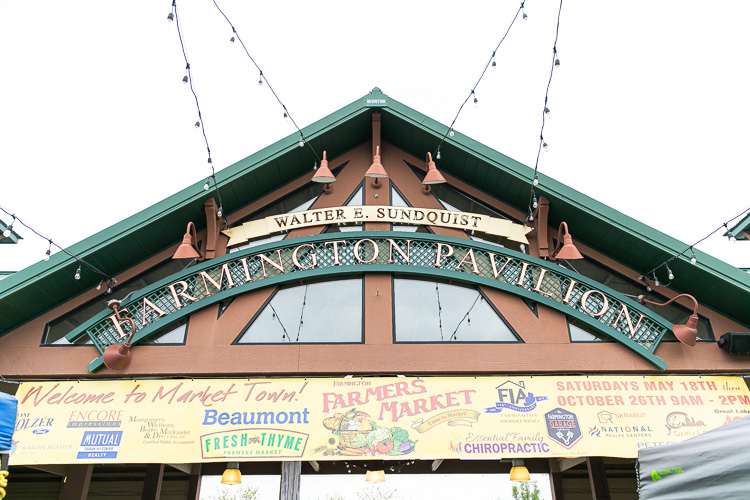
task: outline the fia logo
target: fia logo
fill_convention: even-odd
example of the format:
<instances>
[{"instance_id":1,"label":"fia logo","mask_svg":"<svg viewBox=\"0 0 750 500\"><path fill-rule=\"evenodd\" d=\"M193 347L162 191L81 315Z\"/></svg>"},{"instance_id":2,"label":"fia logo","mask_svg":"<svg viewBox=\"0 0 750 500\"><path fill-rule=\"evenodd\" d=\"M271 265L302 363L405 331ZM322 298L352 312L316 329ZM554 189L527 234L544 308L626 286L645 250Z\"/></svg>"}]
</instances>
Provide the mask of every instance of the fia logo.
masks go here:
<instances>
[{"instance_id":1,"label":"fia logo","mask_svg":"<svg viewBox=\"0 0 750 500\"><path fill-rule=\"evenodd\" d=\"M545 396L536 396L531 391L527 391L524 381L515 382L513 381L507 381L496 387L498 394L498 402L496 402L494 407L486 408L484 413L498 413L503 411L503 409L507 409L519 412L529 412L533 410L537 407L537 403L549 399Z\"/></svg>"}]
</instances>

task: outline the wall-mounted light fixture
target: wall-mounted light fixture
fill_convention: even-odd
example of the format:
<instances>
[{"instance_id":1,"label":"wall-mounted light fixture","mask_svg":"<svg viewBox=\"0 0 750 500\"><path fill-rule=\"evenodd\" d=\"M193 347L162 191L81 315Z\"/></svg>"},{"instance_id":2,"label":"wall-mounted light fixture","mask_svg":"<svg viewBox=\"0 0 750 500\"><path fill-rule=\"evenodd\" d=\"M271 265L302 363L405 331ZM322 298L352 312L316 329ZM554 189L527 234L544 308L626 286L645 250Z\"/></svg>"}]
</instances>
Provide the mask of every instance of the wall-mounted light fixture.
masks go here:
<instances>
[{"instance_id":1,"label":"wall-mounted light fixture","mask_svg":"<svg viewBox=\"0 0 750 500\"><path fill-rule=\"evenodd\" d=\"M312 179L313 182L321 183L325 184L324 187L324 192L329 193L332 191L332 187L331 183L335 182L336 178L331 171L328 166L327 155L326 151L323 151L323 158L320 165L317 169Z\"/></svg>"},{"instance_id":2,"label":"wall-mounted light fixture","mask_svg":"<svg viewBox=\"0 0 750 500\"><path fill-rule=\"evenodd\" d=\"M136 326L134 320L130 318L125 318L121 317L119 309L121 301L116 299L108 301L107 305L115 314L115 318L118 323L126 322L130 322L131 331L127 340L122 344L111 344L103 351L103 363L110 369L117 371L125 369L129 364L131 359L130 344L136 330Z\"/></svg>"},{"instance_id":3,"label":"wall-mounted light fixture","mask_svg":"<svg viewBox=\"0 0 750 500\"><path fill-rule=\"evenodd\" d=\"M698 307L697 301L692 295L686 294L679 294L668 301L662 304L657 303L646 299L643 295L639 296L639 304L651 304L657 306L666 306L670 304L680 297L685 297L691 299L694 304L693 312L685 325L673 325L672 330L677 339L684 344L690 346L695 346L697 338L697 326L699 317L697 313Z\"/></svg>"},{"instance_id":4,"label":"wall-mounted light fixture","mask_svg":"<svg viewBox=\"0 0 750 500\"><path fill-rule=\"evenodd\" d=\"M435 163L432 159L431 153L428 152L426 156L427 167L428 171L422 183L423 189L423 193L427 194L431 192L430 185L437 184L445 183L446 181L444 177L440 173L437 169Z\"/></svg>"},{"instance_id":5,"label":"wall-mounted light fixture","mask_svg":"<svg viewBox=\"0 0 750 500\"><path fill-rule=\"evenodd\" d=\"M178 248L172 258L173 259L196 259L199 261L206 259L200 252L197 247L197 236L195 226L192 222L189 222L187 226L186 232L183 237L183 241Z\"/></svg>"},{"instance_id":6,"label":"wall-mounted light fixture","mask_svg":"<svg viewBox=\"0 0 750 500\"><path fill-rule=\"evenodd\" d=\"M525 467L523 459L512 459L512 467L510 471L510 480L516 482L525 482L530 480L530 476L527 468Z\"/></svg>"},{"instance_id":7,"label":"wall-mounted light fixture","mask_svg":"<svg viewBox=\"0 0 750 500\"><path fill-rule=\"evenodd\" d=\"M365 177L373 178L372 186L376 188L381 185L380 180L382 178L388 178L388 175L381 163L381 158L379 152L379 146L377 146L372 165L370 167L365 174Z\"/></svg>"},{"instance_id":8,"label":"wall-mounted light fixture","mask_svg":"<svg viewBox=\"0 0 750 500\"><path fill-rule=\"evenodd\" d=\"M366 475L366 482L374 483L378 483L385 482L385 475L383 470L367 470Z\"/></svg>"},{"instance_id":9,"label":"wall-mounted light fixture","mask_svg":"<svg viewBox=\"0 0 750 500\"><path fill-rule=\"evenodd\" d=\"M566 222L562 222L559 226L557 244L550 258L552 260L563 259L568 260L583 259L583 257L573 243ZM560 247L562 241L562 249Z\"/></svg>"},{"instance_id":10,"label":"wall-mounted light fixture","mask_svg":"<svg viewBox=\"0 0 750 500\"><path fill-rule=\"evenodd\" d=\"M239 468L239 463L235 462L227 463L227 467L223 473L221 481L222 484L233 485L241 484L242 480L241 475Z\"/></svg>"}]
</instances>

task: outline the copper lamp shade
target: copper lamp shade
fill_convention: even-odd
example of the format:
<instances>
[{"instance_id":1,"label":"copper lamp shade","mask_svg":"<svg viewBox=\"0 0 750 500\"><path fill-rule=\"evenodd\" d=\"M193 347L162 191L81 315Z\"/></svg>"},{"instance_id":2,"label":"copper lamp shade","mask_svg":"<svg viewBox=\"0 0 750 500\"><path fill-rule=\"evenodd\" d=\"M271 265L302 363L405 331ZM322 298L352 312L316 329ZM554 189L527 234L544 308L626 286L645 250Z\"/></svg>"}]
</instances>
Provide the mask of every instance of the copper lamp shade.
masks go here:
<instances>
[{"instance_id":1,"label":"copper lamp shade","mask_svg":"<svg viewBox=\"0 0 750 500\"><path fill-rule=\"evenodd\" d=\"M693 314L689 318L685 325L673 325L672 330L676 338L682 343L688 346L695 346L698 332L697 327L699 318L697 314L698 304L695 298L688 294L679 294L674 297L665 303L661 304L648 300L643 296L639 296L639 303L644 304L648 303L657 306L664 306L668 305L680 297L685 297L691 299L694 304Z\"/></svg>"},{"instance_id":2,"label":"copper lamp shade","mask_svg":"<svg viewBox=\"0 0 750 500\"><path fill-rule=\"evenodd\" d=\"M377 146L372 165L370 167L365 174L365 177L373 178L373 186L379 186L380 184L379 178L388 178L388 175L381 163L381 158L379 152L379 146Z\"/></svg>"},{"instance_id":3,"label":"copper lamp shade","mask_svg":"<svg viewBox=\"0 0 750 500\"><path fill-rule=\"evenodd\" d=\"M235 462L233 463L228 463L226 468L222 475L221 484L234 485L241 484L241 473L239 469L239 463Z\"/></svg>"},{"instance_id":4,"label":"copper lamp shade","mask_svg":"<svg viewBox=\"0 0 750 500\"><path fill-rule=\"evenodd\" d=\"M119 371L124 369L129 365L132 356L130 350L131 345L128 341L122 344L113 344L108 346L103 353L103 361L106 367L112 370Z\"/></svg>"},{"instance_id":5,"label":"copper lamp shade","mask_svg":"<svg viewBox=\"0 0 750 500\"><path fill-rule=\"evenodd\" d=\"M430 185L434 184L438 184L445 183L446 181L442 174L438 171L434 161L432 159L431 153L427 152L427 166L428 170L426 175L422 183L423 187L423 191L426 193L430 193Z\"/></svg>"},{"instance_id":6,"label":"copper lamp shade","mask_svg":"<svg viewBox=\"0 0 750 500\"><path fill-rule=\"evenodd\" d=\"M183 241L178 248L172 258L173 259L201 259L201 255L197 250L195 246L197 243L197 237L194 224L189 222L185 233L183 237Z\"/></svg>"},{"instance_id":7,"label":"copper lamp shade","mask_svg":"<svg viewBox=\"0 0 750 500\"><path fill-rule=\"evenodd\" d=\"M530 480L530 476L527 468L525 467L523 459L512 459L512 467L510 473L510 480L516 482L525 482Z\"/></svg>"},{"instance_id":8,"label":"copper lamp shade","mask_svg":"<svg viewBox=\"0 0 750 500\"><path fill-rule=\"evenodd\" d=\"M558 241L555 250L553 259L563 259L568 260L583 259L583 257L573 243L571 235L570 236L566 222L562 222L559 227L558 234ZM558 249L561 239L563 243L562 248ZM562 233L564 228L564 234Z\"/></svg>"},{"instance_id":9,"label":"copper lamp shade","mask_svg":"<svg viewBox=\"0 0 750 500\"><path fill-rule=\"evenodd\" d=\"M323 158L320 166L316 171L312 179L313 182L329 184L336 181L335 177L332 173L328 166L327 155L326 151L323 151Z\"/></svg>"}]
</instances>

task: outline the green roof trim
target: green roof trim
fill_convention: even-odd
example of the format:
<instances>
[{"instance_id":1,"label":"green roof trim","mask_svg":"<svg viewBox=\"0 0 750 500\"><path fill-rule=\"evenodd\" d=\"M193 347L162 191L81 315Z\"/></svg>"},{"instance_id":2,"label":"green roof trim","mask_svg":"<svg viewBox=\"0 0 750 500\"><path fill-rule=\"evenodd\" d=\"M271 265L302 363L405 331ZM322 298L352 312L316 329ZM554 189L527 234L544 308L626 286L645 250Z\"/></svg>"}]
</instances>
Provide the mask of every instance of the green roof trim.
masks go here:
<instances>
[{"instance_id":1,"label":"green roof trim","mask_svg":"<svg viewBox=\"0 0 750 500\"><path fill-rule=\"evenodd\" d=\"M748 213L740 222L730 229L731 233L735 236L737 240L748 240L748 237L743 233L747 232L750 233L750 213ZM727 232L724 236L728 236Z\"/></svg>"},{"instance_id":2,"label":"green roof trim","mask_svg":"<svg viewBox=\"0 0 750 500\"><path fill-rule=\"evenodd\" d=\"M637 271L646 272L686 249L687 245L616 211L540 173L535 191L550 200L550 226L567 220L574 238ZM201 222L205 218L203 204L213 193L204 191L202 180L66 249L112 277L180 241L188 221ZM371 139L371 113L381 111L381 139L416 157L424 158L426 152L435 150L448 127L375 90L301 130L316 151L326 150L332 167L337 166L336 158ZM80 281L73 278L78 262L60 251L47 262L41 261L0 281L0 336L97 285L102 277L84 265ZM216 173L225 213L231 213L302 176L310 176L315 158L310 148L298 148L299 135L294 133ZM525 212L533 174L532 169L457 132L441 146L440 170ZM701 303L750 328L750 275L702 252L695 250L699 262L694 266L685 254L669 264L677 277L671 288L679 292L692 294Z\"/></svg>"}]
</instances>

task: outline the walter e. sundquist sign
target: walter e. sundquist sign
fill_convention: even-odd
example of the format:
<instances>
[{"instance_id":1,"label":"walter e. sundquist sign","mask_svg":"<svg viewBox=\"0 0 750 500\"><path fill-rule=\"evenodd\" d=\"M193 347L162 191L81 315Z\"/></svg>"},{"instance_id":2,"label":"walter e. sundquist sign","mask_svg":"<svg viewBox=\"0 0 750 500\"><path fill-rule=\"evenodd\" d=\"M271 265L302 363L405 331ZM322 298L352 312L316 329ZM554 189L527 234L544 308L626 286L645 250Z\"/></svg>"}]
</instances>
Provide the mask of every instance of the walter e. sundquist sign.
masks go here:
<instances>
[{"instance_id":1,"label":"walter e. sundquist sign","mask_svg":"<svg viewBox=\"0 0 750 500\"><path fill-rule=\"evenodd\" d=\"M652 352L671 325L654 313L602 285L555 264L498 246L469 240L427 234L386 232L357 232L353 233L335 233L282 241L240 251L202 263L163 280L135 294L120 306L120 315L134 319L136 327L133 343L137 343L170 323L216 302L263 287L301 279L369 272L383 272L440 277L483 285L513 293L549 306L583 321L642 356L661 369L667 365ZM122 342L130 333L129 328L107 309L65 336L71 342L87 334L101 352L109 345ZM89 365L91 372L103 365L100 357Z\"/></svg>"}]
</instances>

